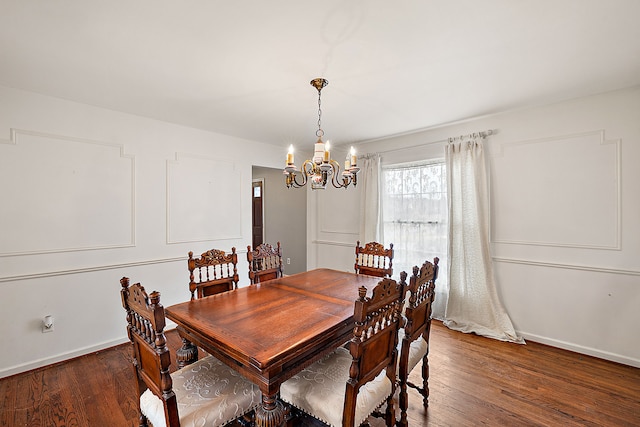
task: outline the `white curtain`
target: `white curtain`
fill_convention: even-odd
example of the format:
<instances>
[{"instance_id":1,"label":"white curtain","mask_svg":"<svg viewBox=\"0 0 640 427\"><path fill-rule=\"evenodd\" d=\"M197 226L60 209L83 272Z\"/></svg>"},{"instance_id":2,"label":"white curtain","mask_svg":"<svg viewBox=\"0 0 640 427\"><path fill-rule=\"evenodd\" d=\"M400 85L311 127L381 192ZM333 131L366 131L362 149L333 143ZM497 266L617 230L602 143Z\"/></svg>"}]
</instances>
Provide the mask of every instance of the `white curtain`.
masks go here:
<instances>
[{"instance_id":1,"label":"white curtain","mask_svg":"<svg viewBox=\"0 0 640 427\"><path fill-rule=\"evenodd\" d=\"M382 234L381 203L380 170L380 154L371 154L363 158L361 170L359 176L361 188L360 213L360 225L359 238L362 245L372 241L381 242Z\"/></svg>"},{"instance_id":2,"label":"white curtain","mask_svg":"<svg viewBox=\"0 0 640 427\"><path fill-rule=\"evenodd\" d=\"M449 293L445 311L445 325L452 329L464 332L470 332L504 341L524 343L523 339L517 335L510 319L498 297L489 244L489 228L487 179L483 149L483 142L479 137L459 142L450 142L446 148L446 157L448 180L449 220L449 248L448 253Z\"/></svg>"}]
</instances>

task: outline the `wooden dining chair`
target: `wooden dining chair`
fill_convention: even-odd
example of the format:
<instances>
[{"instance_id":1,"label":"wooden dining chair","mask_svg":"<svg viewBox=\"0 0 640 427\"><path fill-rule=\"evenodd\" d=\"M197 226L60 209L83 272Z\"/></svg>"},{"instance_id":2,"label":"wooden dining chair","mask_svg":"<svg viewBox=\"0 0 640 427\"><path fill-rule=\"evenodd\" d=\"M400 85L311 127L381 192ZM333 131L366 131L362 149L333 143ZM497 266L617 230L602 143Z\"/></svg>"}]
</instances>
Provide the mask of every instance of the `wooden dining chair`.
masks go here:
<instances>
[{"instance_id":1,"label":"wooden dining chair","mask_svg":"<svg viewBox=\"0 0 640 427\"><path fill-rule=\"evenodd\" d=\"M428 358L432 308L435 294L435 284L438 274L439 264L439 258L435 257L432 263L426 260L421 267L414 266L412 275L406 288L408 298L405 302L404 314L406 319L406 323L399 333L399 350L398 371L399 393L399 404L401 415L398 425L405 427L408 425L407 416L408 400L407 387L415 388L423 397L423 406L427 409L429 392L428 384L429 372ZM408 380L408 376L417 365L422 359L422 385L415 385Z\"/></svg>"},{"instance_id":2,"label":"wooden dining chair","mask_svg":"<svg viewBox=\"0 0 640 427\"><path fill-rule=\"evenodd\" d=\"M190 278L189 287L191 295L191 300L219 293L231 290L237 288L239 279L237 268L238 258L236 252L236 248L232 247L230 255L219 249L212 249L201 254L199 258L193 258L193 252L188 252L188 267L190 274Z\"/></svg>"},{"instance_id":3,"label":"wooden dining chair","mask_svg":"<svg viewBox=\"0 0 640 427\"><path fill-rule=\"evenodd\" d=\"M359 426L379 407L386 402L386 411L384 415L387 427L395 424L394 396L396 388L396 375L398 332L400 325L406 275L403 271L399 283L390 278L383 278L367 298L367 288L360 286L358 298L355 302L354 311L355 328L348 349L341 347L308 367L281 385L280 393L282 400L331 426Z\"/></svg>"},{"instance_id":4,"label":"wooden dining chair","mask_svg":"<svg viewBox=\"0 0 640 427\"><path fill-rule=\"evenodd\" d=\"M255 284L283 276L283 272L282 249L279 241L275 248L271 245L267 243L262 243L252 251L251 246L247 246L247 258L249 266L249 278L251 284Z\"/></svg>"},{"instance_id":5,"label":"wooden dining chair","mask_svg":"<svg viewBox=\"0 0 640 427\"><path fill-rule=\"evenodd\" d=\"M356 274L363 274L380 277L391 277L393 271L392 267L393 255L394 255L392 242L387 250L382 244L375 242L369 242L363 248L358 240L355 249L356 258L354 267Z\"/></svg>"},{"instance_id":6,"label":"wooden dining chair","mask_svg":"<svg viewBox=\"0 0 640 427\"><path fill-rule=\"evenodd\" d=\"M261 403L261 393L258 387L215 358L208 356L171 374L169 370L171 359L164 332L165 322L164 308L160 303L160 293L152 292L149 296L139 283L130 286L128 278L124 277L120 280L122 302L126 315L128 336L132 344L133 368L137 380L139 420L139 426L147 426L150 421L154 427L172 427L196 425L213 427L223 425L249 412Z\"/></svg>"}]
</instances>

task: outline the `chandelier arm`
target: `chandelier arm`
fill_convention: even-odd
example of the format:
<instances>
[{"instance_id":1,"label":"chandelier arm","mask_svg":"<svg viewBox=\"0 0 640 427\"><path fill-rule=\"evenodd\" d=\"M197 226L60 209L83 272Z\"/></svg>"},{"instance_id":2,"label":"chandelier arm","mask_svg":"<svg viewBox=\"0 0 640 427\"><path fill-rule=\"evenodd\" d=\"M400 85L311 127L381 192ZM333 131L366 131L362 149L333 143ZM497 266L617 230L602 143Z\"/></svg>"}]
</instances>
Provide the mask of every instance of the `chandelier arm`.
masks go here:
<instances>
[{"instance_id":1,"label":"chandelier arm","mask_svg":"<svg viewBox=\"0 0 640 427\"><path fill-rule=\"evenodd\" d=\"M294 173L292 176L292 186L295 188L299 188L303 187L306 183L306 176L302 175L302 181L300 184L297 180L297 175Z\"/></svg>"},{"instance_id":2,"label":"chandelier arm","mask_svg":"<svg viewBox=\"0 0 640 427\"><path fill-rule=\"evenodd\" d=\"M300 188L306 185L307 178L306 174L302 173L302 182L298 182L297 178L297 174L294 172L290 172L286 177L286 182L287 188Z\"/></svg>"},{"instance_id":3,"label":"chandelier arm","mask_svg":"<svg viewBox=\"0 0 640 427\"><path fill-rule=\"evenodd\" d=\"M340 167L336 160L331 159L329 162L332 168L332 175L331 182L334 188L345 188L349 185L340 172ZM339 181L339 176L342 177L342 182Z\"/></svg>"},{"instance_id":4,"label":"chandelier arm","mask_svg":"<svg viewBox=\"0 0 640 427\"><path fill-rule=\"evenodd\" d=\"M306 182L308 177L309 177L315 174L315 163L311 160L305 160L302 166L301 171L302 171L304 176L305 176L305 184Z\"/></svg>"}]
</instances>

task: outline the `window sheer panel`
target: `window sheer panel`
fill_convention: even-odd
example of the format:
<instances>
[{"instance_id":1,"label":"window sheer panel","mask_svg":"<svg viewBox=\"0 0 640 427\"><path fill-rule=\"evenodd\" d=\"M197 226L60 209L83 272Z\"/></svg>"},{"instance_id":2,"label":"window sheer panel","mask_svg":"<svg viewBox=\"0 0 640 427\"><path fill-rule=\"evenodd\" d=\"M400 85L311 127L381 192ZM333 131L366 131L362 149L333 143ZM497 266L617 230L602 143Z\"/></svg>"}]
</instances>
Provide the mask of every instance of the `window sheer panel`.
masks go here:
<instances>
[{"instance_id":1,"label":"window sheer panel","mask_svg":"<svg viewBox=\"0 0 640 427\"><path fill-rule=\"evenodd\" d=\"M442 161L435 163L416 164L404 166L391 166L383 169L383 197L382 201L383 223L383 238L384 246L394 243L394 276L399 276L401 270L411 274L413 266L420 266L426 260L433 261L434 256L441 258L439 276L436 282L436 296L433 309L434 317L443 318L448 290L447 279L448 213L446 164Z\"/></svg>"}]
</instances>

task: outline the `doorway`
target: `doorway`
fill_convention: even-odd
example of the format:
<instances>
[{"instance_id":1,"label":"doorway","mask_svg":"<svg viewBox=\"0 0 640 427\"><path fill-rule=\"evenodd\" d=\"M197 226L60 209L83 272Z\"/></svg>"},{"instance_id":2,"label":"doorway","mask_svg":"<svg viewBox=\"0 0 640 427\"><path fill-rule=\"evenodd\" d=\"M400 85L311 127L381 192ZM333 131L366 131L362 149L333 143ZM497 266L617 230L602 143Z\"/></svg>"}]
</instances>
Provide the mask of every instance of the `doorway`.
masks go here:
<instances>
[{"instance_id":1,"label":"doorway","mask_svg":"<svg viewBox=\"0 0 640 427\"><path fill-rule=\"evenodd\" d=\"M252 238L254 245L261 238L261 243L268 243L275 246L280 241L282 249L285 274L292 274L307 271L307 193L306 188L295 189L286 187L282 169L253 166L252 171Z\"/></svg>"},{"instance_id":2,"label":"doorway","mask_svg":"<svg viewBox=\"0 0 640 427\"><path fill-rule=\"evenodd\" d=\"M252 248L255 248L264 242L264 212L263 197L264 179L253 179L252 182Z\"/></svg>"}]
</instances>

